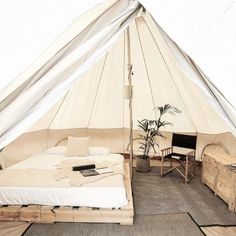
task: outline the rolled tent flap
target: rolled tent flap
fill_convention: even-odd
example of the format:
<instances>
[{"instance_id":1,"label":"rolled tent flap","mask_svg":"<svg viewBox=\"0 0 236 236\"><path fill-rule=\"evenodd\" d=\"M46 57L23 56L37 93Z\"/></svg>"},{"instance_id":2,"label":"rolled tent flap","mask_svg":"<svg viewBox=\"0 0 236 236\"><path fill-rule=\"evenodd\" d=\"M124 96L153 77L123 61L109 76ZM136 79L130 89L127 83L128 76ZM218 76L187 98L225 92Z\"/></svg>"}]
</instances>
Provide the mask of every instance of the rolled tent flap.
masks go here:
<instances>
[{"instance_id":1,"label":"rolled tent flap","mask_svg":"<svg viewBox=\"0 0 236 236\"><path fill-rule=\"evenodd\" d=\"M128 73L127 66L127 37L125 31L126 27L130 27L130 46L133 71L133 114L134 128L137 128L137 121L147 117L153 119L157 116L152 108L168 103L178 107L183 113L166 118L175 125L165 130L171 132L183 132L211 134L216 134L229 132L235 134L235 111L233 107L226 107L227 102L217 90L203 82L203 76L201 72L165 33L159 27L147 11L145 15L138 14L142 7L137 1L111 0L86 13L75 21L39 59L10 86L4 91L0 98L0 134L0 148L7 145L22 133L48 129L53 130L81 129L86 128L93 130L97 129L104 130L129 128L129 112L128 102L124 96L124 89L127 84Z\"/></svg>"},{"instance_id":2,"label":"rolled tent flap","mask_svg":"<svg viewBox=\"0 0 236 236\"><path fill-rule=\"evenodd\" d=\"M80 18L76 20L52 46L46 51L42 57L17 79L20 82L17 87L13 88L9 86L6 92L1 96L0 112L1 110L0 119L0 148L4 147L25 131L56 103L73 85L88 68L98 60L101 56L105 54L112 44L119 36L124 29L128 26L130 21L136 17L141 9L141 5L136 1L131 0L129 1L113 1L107 1L104 5L99 6L82 17L82 26L80 26Z\"/></svg>"}]
</instances>

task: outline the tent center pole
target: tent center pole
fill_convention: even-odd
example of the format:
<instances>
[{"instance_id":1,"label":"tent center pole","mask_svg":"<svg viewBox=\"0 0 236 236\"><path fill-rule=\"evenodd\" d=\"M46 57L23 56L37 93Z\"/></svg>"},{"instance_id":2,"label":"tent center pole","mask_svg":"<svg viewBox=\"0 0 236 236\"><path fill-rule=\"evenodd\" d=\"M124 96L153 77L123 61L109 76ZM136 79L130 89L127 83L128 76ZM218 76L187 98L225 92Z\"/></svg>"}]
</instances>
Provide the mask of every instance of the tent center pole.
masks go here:
<instances>
[{"instance_id":1,"label":"tent center pole","mask_svg":"<svg viewBox=\"0 0 236 236\"><path fill-rule=\"evenodd\" d=\"M133 158L133 112L132 108L133 92L132 81L132 77L133 71L132 73L131 55L130 38L130 30L128 26L127 31L127 39L128 57L128 70L129 70L128 74L129 92L129 109L130 127L130 132L129 137L130 149L129 153L130 161L130 175L132 179Z\"/></svg>"}]
</instances>

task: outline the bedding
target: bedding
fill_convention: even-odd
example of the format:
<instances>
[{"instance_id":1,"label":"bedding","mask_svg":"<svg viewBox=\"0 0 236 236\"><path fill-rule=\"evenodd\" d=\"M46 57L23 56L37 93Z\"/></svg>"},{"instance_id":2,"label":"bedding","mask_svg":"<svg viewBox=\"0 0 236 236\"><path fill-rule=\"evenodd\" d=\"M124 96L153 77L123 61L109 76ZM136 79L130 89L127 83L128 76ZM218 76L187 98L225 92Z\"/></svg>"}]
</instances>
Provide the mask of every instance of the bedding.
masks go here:
<instances>
[{"instance_id":1,"label":"bedding","mask_svg":"<svg viewBox=\"0 0 236 236\"><path fill-rule=\"evenodd\" d=\"M109 153L109 149L104 147L89 147L89 150L88 148L89 155L108 155Z\"/></svg>"},{"instance_id":2,"label":"bedding","mask_svg":"<svg viewBox=\"0 0 236 236\"><path fill-rule=\"evenodd\" d=\"M123 156L118 154L100 155L92 155L85 157L71 157L65 156L65 147L60 147L51 148L44 153L33 156L0 172L0 205L5 205L18 204L23 205L34 204L58 206L85 206L89 207L118 208L127 205L126 191L124 184L124 161ZM107 167L111 168L113 172L96 176L88 177L84 177L78 172L72 172L72 166L95 163L97 167Z\"/></svg>"}]
</instances>

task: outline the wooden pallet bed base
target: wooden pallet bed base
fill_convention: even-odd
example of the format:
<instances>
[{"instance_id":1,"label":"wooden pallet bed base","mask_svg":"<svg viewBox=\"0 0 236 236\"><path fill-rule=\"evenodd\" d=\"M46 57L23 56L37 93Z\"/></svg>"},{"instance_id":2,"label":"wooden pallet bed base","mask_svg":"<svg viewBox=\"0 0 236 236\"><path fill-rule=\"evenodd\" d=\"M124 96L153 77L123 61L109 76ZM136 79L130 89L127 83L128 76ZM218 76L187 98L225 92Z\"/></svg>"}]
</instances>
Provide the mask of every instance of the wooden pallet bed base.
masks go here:
<instances>
[{"instance_id":1,"label":"wooden pallet bed base","mask_svg":"<svg viewBox=\"0 0 236 236\"><path fill-rule=\"evenodd\" d=\"M127 196L128 201L128 205L117 209L98 208L84 207L69 207L55 206L33 205L12 205L0 206L0 221L23 221L37 223L43 223L66 222L78 222L101 223L118 223L122 225L133 225L133 218L134 212L131 185L130 170L129 163L125 163L125 185Z\"/></svg>"}]
</instances>

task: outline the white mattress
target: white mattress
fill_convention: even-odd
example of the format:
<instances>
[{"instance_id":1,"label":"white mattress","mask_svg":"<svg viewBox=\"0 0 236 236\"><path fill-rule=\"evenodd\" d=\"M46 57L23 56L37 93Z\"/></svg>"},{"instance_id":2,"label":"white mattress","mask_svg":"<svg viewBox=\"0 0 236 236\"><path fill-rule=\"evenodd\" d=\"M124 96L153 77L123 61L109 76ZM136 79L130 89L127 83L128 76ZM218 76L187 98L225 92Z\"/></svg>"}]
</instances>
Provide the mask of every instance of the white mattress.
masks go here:
<instances>
[{"instance_id":1,"label":"white mattress","mask_svg":"<svg viewBox=\"0 0 236 236\"><path fill-rule=\"evenodd\" d=\"M34 204L58 206L85 206L90 207L113 208L118 208L127 205L126 190L125 191L124 179L122 175L109 176L109 178L116 178L116 187L114 187L109 184L104 188L104 181L101 187L97 186L93 187L85 184L81 187L18 187L0 186L0 205L16 205L18 204L23 205ZM55 169L59 163L65 160L79 158L77 157L65 157L60 148L54 153L40 154L31 157L8 168L9 169L28 169L32 168L39 169ZM116 154L111 154L107 155L92 155L85 158L87 159L99 161L108 160L119 161L120 165L123 166L124 162L123 156Z\"/></svg>"}]
</instances>

